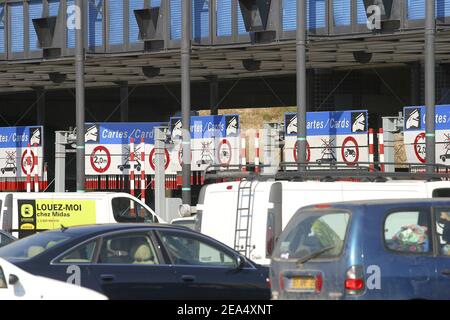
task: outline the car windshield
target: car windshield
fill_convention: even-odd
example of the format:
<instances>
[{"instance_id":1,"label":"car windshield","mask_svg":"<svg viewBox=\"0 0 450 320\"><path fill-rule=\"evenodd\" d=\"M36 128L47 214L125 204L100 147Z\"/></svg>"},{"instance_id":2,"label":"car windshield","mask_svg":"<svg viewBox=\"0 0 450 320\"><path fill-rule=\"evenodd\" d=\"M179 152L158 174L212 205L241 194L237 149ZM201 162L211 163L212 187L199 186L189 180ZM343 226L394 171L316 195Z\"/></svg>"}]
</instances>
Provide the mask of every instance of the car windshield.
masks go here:
<instances>
[{"instance_id":1,"label":"car windshield","mask_svg":"<svg viewBox=\"0 0 450 320\"><path fill-rule=\"evenodd\" d=\"M71 238L69 234L65 234L61 232L45 232L30 236L14 242L0 249L0 257L6 259L23 260L27 260L39 255L56 245L65 242Z\"/></svg>"},{"instance_id":2,"label":"car windshield","mask_svg":"<svg viewBox=\"0 0 450 320\"><path fill-rule=\"evenodd\" d=\"M295 260L299 263L303 263L309 260L319 258L333 258L339 256L342 251L349 221L350 215L348 212L332 212L328 211L323 213L308 211L299 211L289 223L281 236L274 254L274 259L291 260Z\"/></svg>"}]
</instances>

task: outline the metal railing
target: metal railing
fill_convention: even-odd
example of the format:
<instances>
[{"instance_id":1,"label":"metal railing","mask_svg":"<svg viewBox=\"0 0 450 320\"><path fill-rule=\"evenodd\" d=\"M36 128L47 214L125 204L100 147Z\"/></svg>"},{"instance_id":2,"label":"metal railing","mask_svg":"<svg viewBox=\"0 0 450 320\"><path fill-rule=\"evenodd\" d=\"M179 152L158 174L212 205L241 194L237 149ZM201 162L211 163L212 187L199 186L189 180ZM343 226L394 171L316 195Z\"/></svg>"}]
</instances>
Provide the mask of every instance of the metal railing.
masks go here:
<instances>
[{"instance_id":1,"label":"metal railing","mask_svg":"<svg viewBox=\"0 0 450 320\"><path fill-rule=\"evenodd\" d=\"M450 180L450 166L438 164L427 164L407 163L403 164L407 170L400 172L384 172L380 170L381 165L395 165L395 163L387 162L360 162L350 166L344 162L335 162L328 164L304 163L293 163L285 162L280 164L279 170L275 173L268 174L251 171L243 171L244 167L241 165L211 165L205 169L205 182L226 179L271 180L287 180L304 181L308 180L329 181L364 181L383 182L391 180L416 180L439 181ZM432 173L426 172L430 166L434 169ZM262 168L270 166L261 165ZM297 169L302 168L302 170Z\"/></svg>"}]
</instances>

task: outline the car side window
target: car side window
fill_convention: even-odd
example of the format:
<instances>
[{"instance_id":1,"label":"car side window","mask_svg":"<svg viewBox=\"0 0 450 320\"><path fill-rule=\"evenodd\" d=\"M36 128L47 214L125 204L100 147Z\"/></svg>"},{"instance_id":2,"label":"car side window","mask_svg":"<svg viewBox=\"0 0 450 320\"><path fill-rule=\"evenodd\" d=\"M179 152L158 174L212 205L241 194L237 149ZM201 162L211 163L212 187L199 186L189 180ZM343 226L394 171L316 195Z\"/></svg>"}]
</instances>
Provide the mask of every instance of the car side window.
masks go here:
<instances>
[{"instance_id":1,"label":"car side window","mask_svg":"<svg viewBox=\"0 0 450 320\"><path fill-rule=\"evenodd\" d=\"M2 268L0 266L0 289L7 289L7 285L5 276Z\"/></svg>"},{"instance_id":2,"label":"car side window","mask_svg":"<svg viewBox=\"0 0 450 320\"><path fill-rule=\"evenodd\" d=\"M95 250L97 242L98 241L92 241L77 247L70 251L57 261L59 263L92 263L94 259Z\"/></svg>"},{"instance_id":3,"label":"car side window","mask_svg":"<svg viewBox=\"0 0 450 320\"><path fill-rule=\"evenodd\" d=\"M153 242L147 233L141 233L132 233L109 236L103 239L98 261L99 264L133 264L137 265L141 264L152 265L160 263Z\"/></svg>"},{"instance_id":4,"label":"car side window","mask_svg":"<svg viewBox=\"0 0 450 320\"><path fill-rule=\"evenodd\" d=\"M421 254L431 252L430 221L430 216L426 210L407 210L403 211L393 212L386 217L384 228L384 240L387 248L400 253Z\"/></svg>"},{"instance_id":5,"label":"car side window","mask_svg":"<svg viewBox=\"0 0 450 320\"><path fill-rule=\"evenodd\" d=\"M450 188L439 188L441 189L437 189L433 190L432 197L435 198L450 197Z\"/></svg>"},{"instance_id":6,"label":"car side window","mask_svg":"<svg viewBox=\"0 0 450 320\"><path fill-rule=\"evenodd\" d=\"M235 259L228 253L196 237L186 233L169 231L158 231L163 244L169 255L175 265L191 265L212 266L235 267L236 263Z\"/></svg>"},{"instance_id":7,"label":"car side window","mask_svg":"<svg viewBox=\"0 0 450 320\"><path fill-rule=\"evenodd\" d=\"M130 198L122 197L117 197L112 199L112 206L114 218L118 223L131 223L136 222L140 223L147 222L157 222L153 214L146 209L139 203ZM134 206L134 208L131 207Z\"/></svg>"},{"instance_id":8,"label":"car side window","mask_svg":"<svg viewBox=\"0 0 450 320\"><path fill-rule=\"evenodd\" d=\"M450 208L437 208L435 211L436 231L437 233L439 252L440 255L450 257Z\"/></svg>"}]
</instances>

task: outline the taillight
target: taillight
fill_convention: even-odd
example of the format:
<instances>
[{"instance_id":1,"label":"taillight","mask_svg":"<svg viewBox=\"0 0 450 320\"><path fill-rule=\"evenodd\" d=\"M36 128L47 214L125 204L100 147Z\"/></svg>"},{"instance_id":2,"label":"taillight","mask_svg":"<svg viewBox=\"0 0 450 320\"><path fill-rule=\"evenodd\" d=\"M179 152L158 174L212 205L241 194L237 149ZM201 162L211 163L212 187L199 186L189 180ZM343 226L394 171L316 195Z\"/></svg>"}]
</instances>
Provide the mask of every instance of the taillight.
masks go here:
<instances>
[{"instance_id":1,"label":"taillight","mask_svg":"<svg viewBox=\"0 0 450 320\"><path fill-rule=\"evenodd\" d=\"M352 295L360 294L364 289L364 270L363 266L357 265L349 268L346 274L345 284L345 288L348 294L354 294Z\"/></svg>"},{"instance_id":2,"label":"taillight","mask_svg":"<svg viewBox=\"0 0 450 320\"><path fill-rule=\"evenodd\" d=\"M321 274L320 274L316 276L315 283L315 287L316 293L320 293L322 289L323 285L323 278Z\"/></svg>"},{"instance_id":3,"label":"taillight","mask_svg":"<svg viewBox=\"0 0 450 320\"><path fill-rule=\"evenodd\" d=\"M279 285L281 290L284 290L285 287L284 278L283 274L280 274L279 281Z\"/></svg>"},{"instance_id":4,"label":"taillight","mask_svg":"<svg viewBox=\"0 0 450 320\"><path fill-rule=\"evenodd\" d=\"M272 285L271 287L271 280L269 276L268 278L267 276L266 281L267 288L271 289Z\"/></svg>"},{"instance_id":5,"label":"taillight","mask_svg":"<svg viewBox=\"0 0 450 320\"><path fill-rule=\"evenodd\" d=\"M355 291L359 291L363 289L364 285L364 281L361 279L346 279L345 282L345 288L346 290Z\"/></svg>"},{"instance_id":6,"label":"taillight","mask_svg":"<svg viewBox=\"0 0 450 320\"><path fill-rule=\"evenodd\" d=\"M272 227L268 227L266 231L266 257L270 257L271 256L273 251L273 247L274 237Z\"/></svg>"}]
</instances>

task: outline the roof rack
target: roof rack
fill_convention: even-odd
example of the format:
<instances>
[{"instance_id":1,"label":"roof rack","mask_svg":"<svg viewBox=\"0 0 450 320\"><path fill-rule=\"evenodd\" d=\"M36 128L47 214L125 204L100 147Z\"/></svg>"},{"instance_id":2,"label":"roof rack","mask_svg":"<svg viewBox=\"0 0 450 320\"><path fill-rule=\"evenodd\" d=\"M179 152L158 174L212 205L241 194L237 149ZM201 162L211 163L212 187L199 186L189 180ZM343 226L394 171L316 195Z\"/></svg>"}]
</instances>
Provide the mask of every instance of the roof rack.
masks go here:
<instances>
[{"instance_id":1,"label":"roof rack","mask_svg":"<svg viewBox=\"0 0 450 320\"><path fill-rule=\"evenodd\" d=\"M367 162L362 162L349 166L348 163L340 162L336 162L328 164L294 163L281 163L279 172L269 174L259 173L250 171L246 172L242 171L243 167L238 165L233 166L221 165L212 165L205 169L205 181L216 181L219 179L229 179L266 180L285 180L304 181L308 180L331 181L340 181L347 180L362 181L385 182L391 180L414 180L441 181L450 180L450 166L438 164L416 164L408 163L402 164L407 168L408 172L380 172L381 164L388 165L392 165L396 163L382 162L371 163ZM433 168L434 173L430 173L426 172L429 167ZM268 166L259 166L263 168Z\"/></svg>"}]
</instances>

